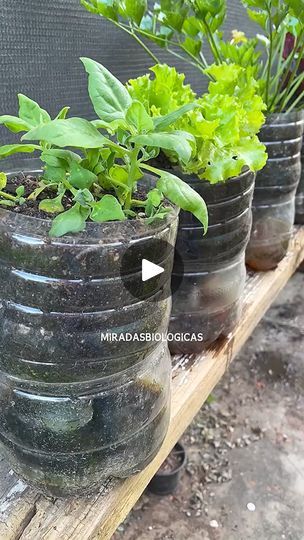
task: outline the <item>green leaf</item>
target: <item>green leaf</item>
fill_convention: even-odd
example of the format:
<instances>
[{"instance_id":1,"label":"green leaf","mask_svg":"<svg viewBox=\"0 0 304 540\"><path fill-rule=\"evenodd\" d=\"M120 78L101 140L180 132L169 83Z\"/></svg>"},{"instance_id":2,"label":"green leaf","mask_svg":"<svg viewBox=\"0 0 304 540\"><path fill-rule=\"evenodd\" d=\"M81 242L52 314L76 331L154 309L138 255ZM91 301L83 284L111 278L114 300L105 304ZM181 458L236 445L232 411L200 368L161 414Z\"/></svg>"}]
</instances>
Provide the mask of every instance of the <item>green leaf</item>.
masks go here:
<instances>
[{"instance_id":1,"label":"green leaf","mask_svg":"<svg viewBox=\"0 0 304 540\"><path fill-rule=\"evenodd\" d=\"M80 190L78 191L73 200L76 202L78 202L81 206L86 207L90 206L93 201L94 203L94 197L92 193L87 189L86 188L82 190Z\"/></svg>"},{"instance_id":2,"label":"green leaf","mask_svg":"<svg viewBox=\"0 0 304 540\"><path fill-rule=\"evenodd\" d=\"M189 133L181 131L173 131L168 133L164 132L156 133L152 133L145 135L139 135L131 138L131 141L140 146L150 146L172 151L176 154L181 162L186 163L190 160L195 144L195 138Z\"/></svg>"},{"instance_id":3,"label":"green leaf","mask_svg":"<svg viewBox=\"0 0 304 540\"><path fill-rule=\"evenodd\" d=\"M42 211L49 213L59 213L64 212L64 208L62 204L62 202L63 194L61 194L56 197L52 199L46 199L42 200L39 204L39 210Z\"/></svg>"},{"instance_id":4,"label":"green leaf","mask_svg":"<svg viewBox=\"0 0 304 540\"><path fill-rule=\"evenodd\" d=\"M72 208L56 216L52 223L52 225L49 234L52 237L60 237L68 233L75 233L80 232L84 230L86 225L86 220L88 217L91 209L86 209L82 207L77 202Z\"/></svg>"},{"instance_id":5,"label":"green leaf","mask_svg":"<svg viewBox=\"0 0 304 540\"><path fill-rule=\"evenodd\" d=\"M42 152L40 159L51 166L57 167L58 166L62 166L64 161L66 165L71 163L74 161L79 162L82 158L76 153L69 150L60 149L56 148L52 148Z\"/></svg>"},{"instance_id":6,"label":"green leaf","mask_svg":"<svg viewBox=\"0 0 304 540\"><path fill-rule=\"evenodd\" d=\"M185 50L194 56L198 56L200 52L202 44L201 40L190 38L192 37L187 36L182 45L183 49Z\"/></svg>"},{"instance_id":7,"label":"green leaf","mask_svg":"<svg viewBox=\"0 0 304 540\"><path fill-rule=\"evenodd\" d=\"M155 188L148 193L148 199L154 207L158 207L163 199L162 193L157 189Z\"/></svg>"},{"instance_id":8,"label":"green leaf","mask_svg":"<svg viewBox=\"0 0 304 540\"><path fill-rule=\"evenodd\" d=\"M65 119L68 112L69 112L70 108L71 107L65 106L67 107L63 107L58 114L55 119Z\"/></svg>"},{"instance_id":9,"label":"green leaf","mask_svg":"<svg viewBox=\"0 0 304 540\"><path fill-rule=\"evenodd\" d=\"M65 181L67 173L67 167L66 165L60 166L54 166L46 165L44 168L43 179L47 181L47 182L56 183L60 183Z\"/></svg>"},{"instance_id":10,"label":"green leaf","mask_svg":"<svg viewBox=\"0 0 304 540\"><path fill-rule=\"evenodd\" d=\"M208 14L211 14L213 17L219 14L225 5L225 1L223 0L195 0L197 1L193 2L193 7L196 15L204 20Z\"/></svg>"},{"instance_id":11,"label":"green leaf","mask_svg":"<svg viewBox=\"0 0 304 540\"><path fill-rule=\"evenodd\" d=\"M19 115L20 119L24 120L30 127L35 127L40 125L40 124L49 122L51 119L48 113L43 109L34 101L22 94L18 94L19 104Z\"/></svg>"},{"instance_id":12,"label":"green leaf","mask_svg":"<svg viewBox=\"0 0 304 540\"><path fill-rule=\"evenodd\" d=\"M21 119L20 118L8 115L4 115L0 117L0 123L1 125L5 125L10 131L14 133L18 133L23 131L25 132L31 129L31 127L28 123Z\"/></svg>"},{"instance_id":13,"label":"green leaf","mask_svg":"<svg viewBox=\"0 0 304 540\"><path fill-rule=\"evenodd\" d=\"M98 14L98 11L96 6L94 2L94 4L90 1L84 0L80 0L81 5L91 13L96 14Z\"/></svg>"},{"instance_id":14,"label":"green leaf","mask_svg":"<svg viewBox=\"0 0 304 540\"><path fill-rule=\"evenodd\" d=\"M93 205L93 208L90 216L93 221L97 222L118 221L122 221L126 219L125 215L119 202L114 196L110 195L104 195L102 199L98 202Z\"/></svg>"},{"instance_id":15,"label":"green leaf","mask_svg":"<svg viewBox=\"0 0 304 540\"><path fill-rule=\"evenodd\" d=\"M95 3L97 8L97 12L101 15L111 20L118 20L118 15L117 15L119 4L119 0L95 0L94 4Z\"/></svg>"},{"instance_id":16,"label":"green leaf","mask_svg":"<svg viewBox=\"0 0 304 540\"><path fill-rule=\"evenodd\" d=\"M4 158L17 153L31 153L37 150L41 149L40 146L36 145L22 144L14 144L12 145L5 145L1 147L0 148L0 159Z\"/></svg>"},{"instance_id":17,"label":"green leaf","mask_svg":"<svg viewBox=\"0 0 304 540\"><path fill-rule=\"evenodd\" d=\"M50 144L53 144L59 147L68 147L68 146L80 148L97 148L101 147L107 143L107 139L87 120L79 118L70 118L63 120L54 120L46 124L32 130L23 136L21 140L41 140Z\"/></svg>"},{"instance_id":18,"label":"green leaf","mask_svg":"<svg viewBox=\"0 0 304 540\"><path fill-rule=\"evenodd\" d=\"M128 182L128 176L129 178L128 171L123 166L114 164L110 169L109 171L109 175L114 184L119 185L123 185L127 186Z\"/></svg>"},{"instance_id":19,"label":"green leaf","mask_svg":"<svg viewBox=\"0 0 304 540\"><path fill-rule=\"evenodd\" d=\"M147 9L147 0L125 0L125 10L124 10L127 17L133 21L139 26L144 15Z\"/></svg>"},{"instance_id":20,"label":"green leaf","mask_svg":"<svg viewBox=\"0 0 304 540\"><path fill-rule=\"evenodd\" d=\"M249 9L248 8L247 12L250 19L254 22L260 26L264 29L267 27L267 13L254 11Z\"/></svg>"},{"instance_id":21,"label":"green leaf","mask_svg":"<svg viewBox=\"0 0 304 540\"><path fill-rule=\"evenodd\" d=\"M214 184L225 181L229 178L234 177L239 175L246 164L243 159L235 159L236 155L235 147L229 148L218 148L212 144L209 147L209 155L208 162L205 169L201 173L199 177L210 182L210 183Z\"/></svg>"},{"instance_id":22,"label":"green leaf","mask_svg":"<svg viewBox=\"0 0 304 540\"><path fill-rule=\"evenodd\" d=\"M39 195L47 188L53 185L57 185L55 184L45 184L42 182L40 182L38 187L28 196L28 200L36 200Z\"/></svg>"},{"instance_id":23,"label":"green leaf","mask_svg":"<svg viewBox=\"0 0 304 540\"><path fill-rule=\"evenodd\" d=\"M73 161L71 165L69 181L73 187L80 189L90 188L94 182L96 182L98 179L96 175L87 169L83 168L78 162Z\"/></svg>"},{"instance_id":24,"label":"green leaf","mask_svg":"<svg viewBox=\"0 0 304 540\"><path fill-rule=\"evenodd\" d=\"M110 122L122 118L124 119L127 110L130 106L132 102L130 95L124 85L116 78L103 66L94 60L87 58L80 58L89 76L89 93L95 112L100 118L106 122Z\"/></svg>"},{"instance_id":25,"label":"green leaf","mask_svg":"<svg viewBox=\"0 0 304 540\"><path fill-rule=\"evenodd\" d=\"M16 204L14 201L4 199L0 199L0 205L5 206L13 207L17 205Z\"/></svg>"},{"instance_id":26,"label":"green leaf","mask_svg":"<svg viewBox=\"0 0 304 540\"><path fill-rule=\"evenodd\" d=\"M134 127L138 133L147 132L154 130L154 124L152 119L147 112L144 106L141 102L137 101L133 101L128 110L126 114L126 121Z\"/></svg>"},{"instance_id":27,"label":"green leaf","mask_svg":"<svg viewBox=\"0 0 304 540\"><path fill-rule=\"evenodd\" d=\"M20 198L21 197L24 195L25 191L25 187L22 185L18 187L17 186L16 192L16 196Z\"/></svg>"},{"instance_id":28,"label":"green leaf","mask_svg":"<svg viewBox=\"0 0 304 540\"><path fill-rule=\"evenodd\" d=\"M3 172L1 172L0 175L0 190L2 190L6 187L7 183L7 175Z\"/></svg>"},{"instance_id":29,"label":"green leaf","mask_svg":"<svg viewBox=\"0 0 304 540\"><path fill-rule=\"evenodd\" d=\"M287 2L286 2L293 11L295 16L302 22L300 23L304 23L304 0L287 0Z\"/></svg>"},{"instance_id":30,"label":"green leaf","mask_svg":"<svg viewBox=\"0 0 304 540\"><path fill-rule=\"evenodd\" d=\"M190 212L203 224L205 234L207 232L208 224L208 211L205 203L201 196L186 183L171 173L162 172L161 176L157 182L157 187L169 201L186 211Z\"/></svg>"},{"instance_id":31,"label":"green leaf","mask_svg":"<svg viewBox=\"0 0 304 540\"><path fill-rule=\"evenodd\" d=\"M194 103L189 103L170 113L164 116L154 118L153 120L154 124L154 128L158 131L162 131L162 130L167 128L171 125L173 124L188 112L198 107L199 105L198 104L193 102Z\"/></svg>"},{"instance_id":32,"label":"green leaf","mask_svg":"<svg viewBox=\"0 0 304 540\"><path fill-rule=\"evenodd\" d=\"M254 136L253 138L243 139L240 143L236 148L236 153L240 159L244 160L245 164L252 170L256 172L264 167L266 163L268 155L267 154L265 145L259 141L258 137Z\"/></svg>"}]
</instances>

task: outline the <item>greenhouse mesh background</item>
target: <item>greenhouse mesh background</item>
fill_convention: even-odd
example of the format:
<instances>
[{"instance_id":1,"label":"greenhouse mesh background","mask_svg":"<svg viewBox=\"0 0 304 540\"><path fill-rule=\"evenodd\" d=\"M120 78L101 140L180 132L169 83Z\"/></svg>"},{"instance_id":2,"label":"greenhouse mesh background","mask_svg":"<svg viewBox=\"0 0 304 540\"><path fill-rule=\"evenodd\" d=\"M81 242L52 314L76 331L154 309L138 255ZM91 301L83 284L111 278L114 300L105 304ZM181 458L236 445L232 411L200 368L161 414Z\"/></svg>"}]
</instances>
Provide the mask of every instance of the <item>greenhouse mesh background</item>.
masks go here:
<instances>
[{"instance_id":1,"label":"greenhouse mesh background","mask_svg":"<svg viewBox=\"0 0 304 540\"><path fill-rule=\"evenodd\" d=\"M18 109L16 93L21 92L36 100L54 116L62 106L69 105L73 116L85 116L90 118L94 116L87 94L86 76L79 60L79 56L88 56L101 62L123 81L144 73L151 64L151 60L140 46L131 38L100 17L90 14L80 6L79 0L50 0L42 2L41 0L1 0L1 9L0 13L1 31L0 37L1 101L0 114L16 114ZM226 28L228 33L235 28L245 30L250 36L256 31L250 24L240 0L228 0L228 13ZM206 85L206 81L195 68L190 67L179 61L176 65L187 74L187 78L196 91L202 91ZM0 144L13 142L15 137L0 126ZM161 60L173 64L173 57L155 47L158 56Z\"/></svg>"}]
</instances>

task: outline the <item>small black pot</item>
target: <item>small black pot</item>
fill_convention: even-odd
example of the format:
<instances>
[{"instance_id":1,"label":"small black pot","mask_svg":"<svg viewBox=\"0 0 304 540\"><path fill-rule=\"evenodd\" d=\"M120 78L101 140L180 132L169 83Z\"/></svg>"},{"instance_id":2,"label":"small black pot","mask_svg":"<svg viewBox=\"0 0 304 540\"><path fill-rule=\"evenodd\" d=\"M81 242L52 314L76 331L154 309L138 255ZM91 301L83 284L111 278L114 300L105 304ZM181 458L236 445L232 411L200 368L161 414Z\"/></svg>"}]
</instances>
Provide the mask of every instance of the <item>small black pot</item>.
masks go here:
<instances>
[{"instance_id":1,"label":"small black pot","mask_svg":"<svg viewBox=\"0 0 304 540\"><path fill-rule=\"evenodd\" d=\"M184 469L187 461L187 457L185 448L181 443L177 443L171 453L172 454L173 452L180 457L180 462L179 466L172 471L167 472L159 470L148 485L148 489L151 493L162 496L168 495L174 492L177 488L182 470Z\"/></svg>"}]
</instances>

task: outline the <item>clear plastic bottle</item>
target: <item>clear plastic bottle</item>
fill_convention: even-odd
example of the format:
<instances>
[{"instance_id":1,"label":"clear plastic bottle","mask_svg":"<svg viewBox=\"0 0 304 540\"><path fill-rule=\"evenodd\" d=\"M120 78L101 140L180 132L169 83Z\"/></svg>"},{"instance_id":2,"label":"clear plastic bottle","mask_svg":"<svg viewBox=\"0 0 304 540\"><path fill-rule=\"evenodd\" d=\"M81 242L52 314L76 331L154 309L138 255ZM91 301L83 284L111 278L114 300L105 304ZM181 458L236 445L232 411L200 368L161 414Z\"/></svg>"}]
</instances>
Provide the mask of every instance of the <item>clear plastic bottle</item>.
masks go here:
<instances>
[{"instance_id":1,"label":"clear plastic bottle","mask_svg":"<svg viewBox=\"0 0 304 540\"><path fill-rule=\"evenodd\" d=\"M296 214L295 223L300 225L304 225L304 142L302 146L301 161L302 169L300 181L296 195Z\"/></svg>"},{"instance_id":2,"label":"clear plastic bottle","mask_svg":"<svg viewBox=\"0 0 304 540\"><path fill-rule=\"evenodd\" d=\"M184 178L193 188L203 196L207 204L209 213L209 227L206 235L204 236L202 227L190 213L181 212L176 248L183 262L184 267L182 284L173 296L173 307L169 331L174 334L191 334L182 339L178 338L170 343L170 350L175 353L192 353L199 352L214 341L221 335L227 336L238 322L242 309L242 295L246 279L245 250L249 238L252 220L251 213L251 204L254 186L254 173L246 171L239 176L215 185L192 176ZM179 279L180 268L177 261L173 271L173 279Z\"/></svg>"},{"instance_id":3,"label":"clear plastic bottle","mask_svg":"<svg viewBox=\"0 0 304 540\"><path fill-rule=\"evenodd\" d=\"M287 252L295 217L295 196L301 173L301 150L304 125L304 116L302 110L289 113L280 113L270 115L259 136L267 148L269 158L264 169L257 174L253 203L253 223L251 236L246 253L246 262L252 269L265 271L272 269L283 259Z\"/></svg>"},{"instance_id":4,"label":"clear plastic bottle","mask_svg":"<svg viewBox=\"0 0 304 540\"><path fill-rule=\"evenodd\" d=\"M101 333L113 334L167 332L171 306L170 298L151 303L162 291L150 282L145 301L136 300L124 287L120 274L121 259L130 245L136 246L138 256L131 259L128 278L141 284L141 256L149 256L151 238L159 238L174 245L177 227L177 211L150 226L138 221L98 224L88 223L85 232L52 240L48 235L50 221L25 216L0 208L0 261L1 266L0 301L0 446L14 470L26 480L48 494L55 496L66 496L95 491L102 481L111 475L125 477L140 470L153 459L164 439L169 421L170 399L171 362L167 344L144 341L101 341ZM173 267L173 249L158 255ZM161 286L170 288L170 278Z\"/></svg>"}]
</instances>

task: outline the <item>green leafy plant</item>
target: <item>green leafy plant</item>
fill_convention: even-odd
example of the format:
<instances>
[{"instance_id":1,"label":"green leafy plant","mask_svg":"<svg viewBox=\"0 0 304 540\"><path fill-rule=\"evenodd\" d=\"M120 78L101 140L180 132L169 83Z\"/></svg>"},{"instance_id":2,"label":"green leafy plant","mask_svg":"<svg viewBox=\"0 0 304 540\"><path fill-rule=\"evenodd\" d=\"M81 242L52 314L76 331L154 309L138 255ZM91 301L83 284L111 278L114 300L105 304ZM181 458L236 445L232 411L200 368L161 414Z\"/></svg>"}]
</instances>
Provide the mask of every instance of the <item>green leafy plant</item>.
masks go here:
<instances>
[{"instance_id":1,"label":"green leafy plant","mask_svg":"<svg viewBox=\"0 0 304 540\"><path fill-rule=\"evenodd\" d=\"M177 73L176 69L165 65L157 65L150 69L154 76L146 75L130 81L127 85L128 90L133 99L141 101L147 113L154 118L154 122L160 126L163 120L165 112L172 122L167 129L190 133L195 139L195 150L188 161L183 163L171 150L165 148L164 152L172 164L178 164L185 173L195 173L201 178L214 183L225 180L240 173L245 166L254 171L261 169L266 163L267 156L264 145L259 141L256 135L264 121L263 111L265 106L261 97L256 94L257 84L249 70L236 65L212 65L207 71L213 81L209 85L209 92L197 99L191 87L184 82L186 76ZM186 112L181 117L178 113L182 110ZM197 105L194 109L192 103Z\"/></svg>"},{"instance_id":2,"label":"green leafy plant","mask_svg":"<svg viewBox=\"0 0 304 540\"><path fill-rule=\"evenodd\" d=\"M304 0L289 0L282 2L278 0L242 0L247 9L249 17L261 27L263 34L258 35L259 42L263 50L258 68L258 77L260 82L261 92L267 105L267 109L269 113L273 112L290 111L297 107L304 97L304 90L299 91L304 80L304 74L299 71L300 64L304 53ZM285 58L284 50L289 33L292 33L295 39L294 47Z\"/></svg>"},{"instance_id":3,"label":"green leafy plant","mask_svg":"<svg viewBox=\"0 0 304 540\"><path fill-rule=\"evenodd\" d=\"M201 197L177 176L153 167L147 162L163 149L175 155L185 165L195 151L195 138L191 133L171 128L172 124L185 114L185 108L176 109L173 116L165 114L154 118L139 100L132 97L123 84L102 65L88 58L81 58L88 76L89 95L98 118L93 121L77 118L66 118L69 108L64 107L54 119L34 101L23 95L19 94L19 117L1 116L0 123L15 133L23 133L20 143L2 146L0 150L0 157L4 158L13 154L38 152L44 167L37 186L27 194L22 184L14 193L4 173L0 173L0 205L10 207L26 204L30 201L39 201L39 210L48 213L53 220L50 235L58 237L68 233L83 231L87 220L99 222L146 218L148 223L165 217L172 209L165 199L185 210L192 212L207 230L208 219L206 205ZM138 190L145 173L151 173L157 176L155 187L142 191ZM187 111L198 105L194 102L187 104Z\"/></svg>"},{"instance_id":4,"label":"green leafy plant","mask_svg":"<svg viewBox=\"0 0 304 540\"><path fill-rule=\"evenodd\" d=\"M259 83L259 91L267 106L267 112L291 110L299 105L303 99L304 91L301 86L304 80L303 72L298 70L304 51L304 4L302 0L241 0L247 8L249 17L262 28L263 34L258 34L257 38L249 40L240 32L235 31L231 41L225 41L221 30L226 14L226 0L159 0L151 8L146 0L81 0L82 5L91 12L101 15L130 35L144 48L154 61L158 62L156 55L147 45L148 40L167 50L174 56L187 61L205 74L209 65L207 52L211 53L214 62L219 65L232 62L246 68L250 67ZM295 45L286 59L283 54L284 46L288 33L295 35Z\"/></svg>"}]
</instances>

